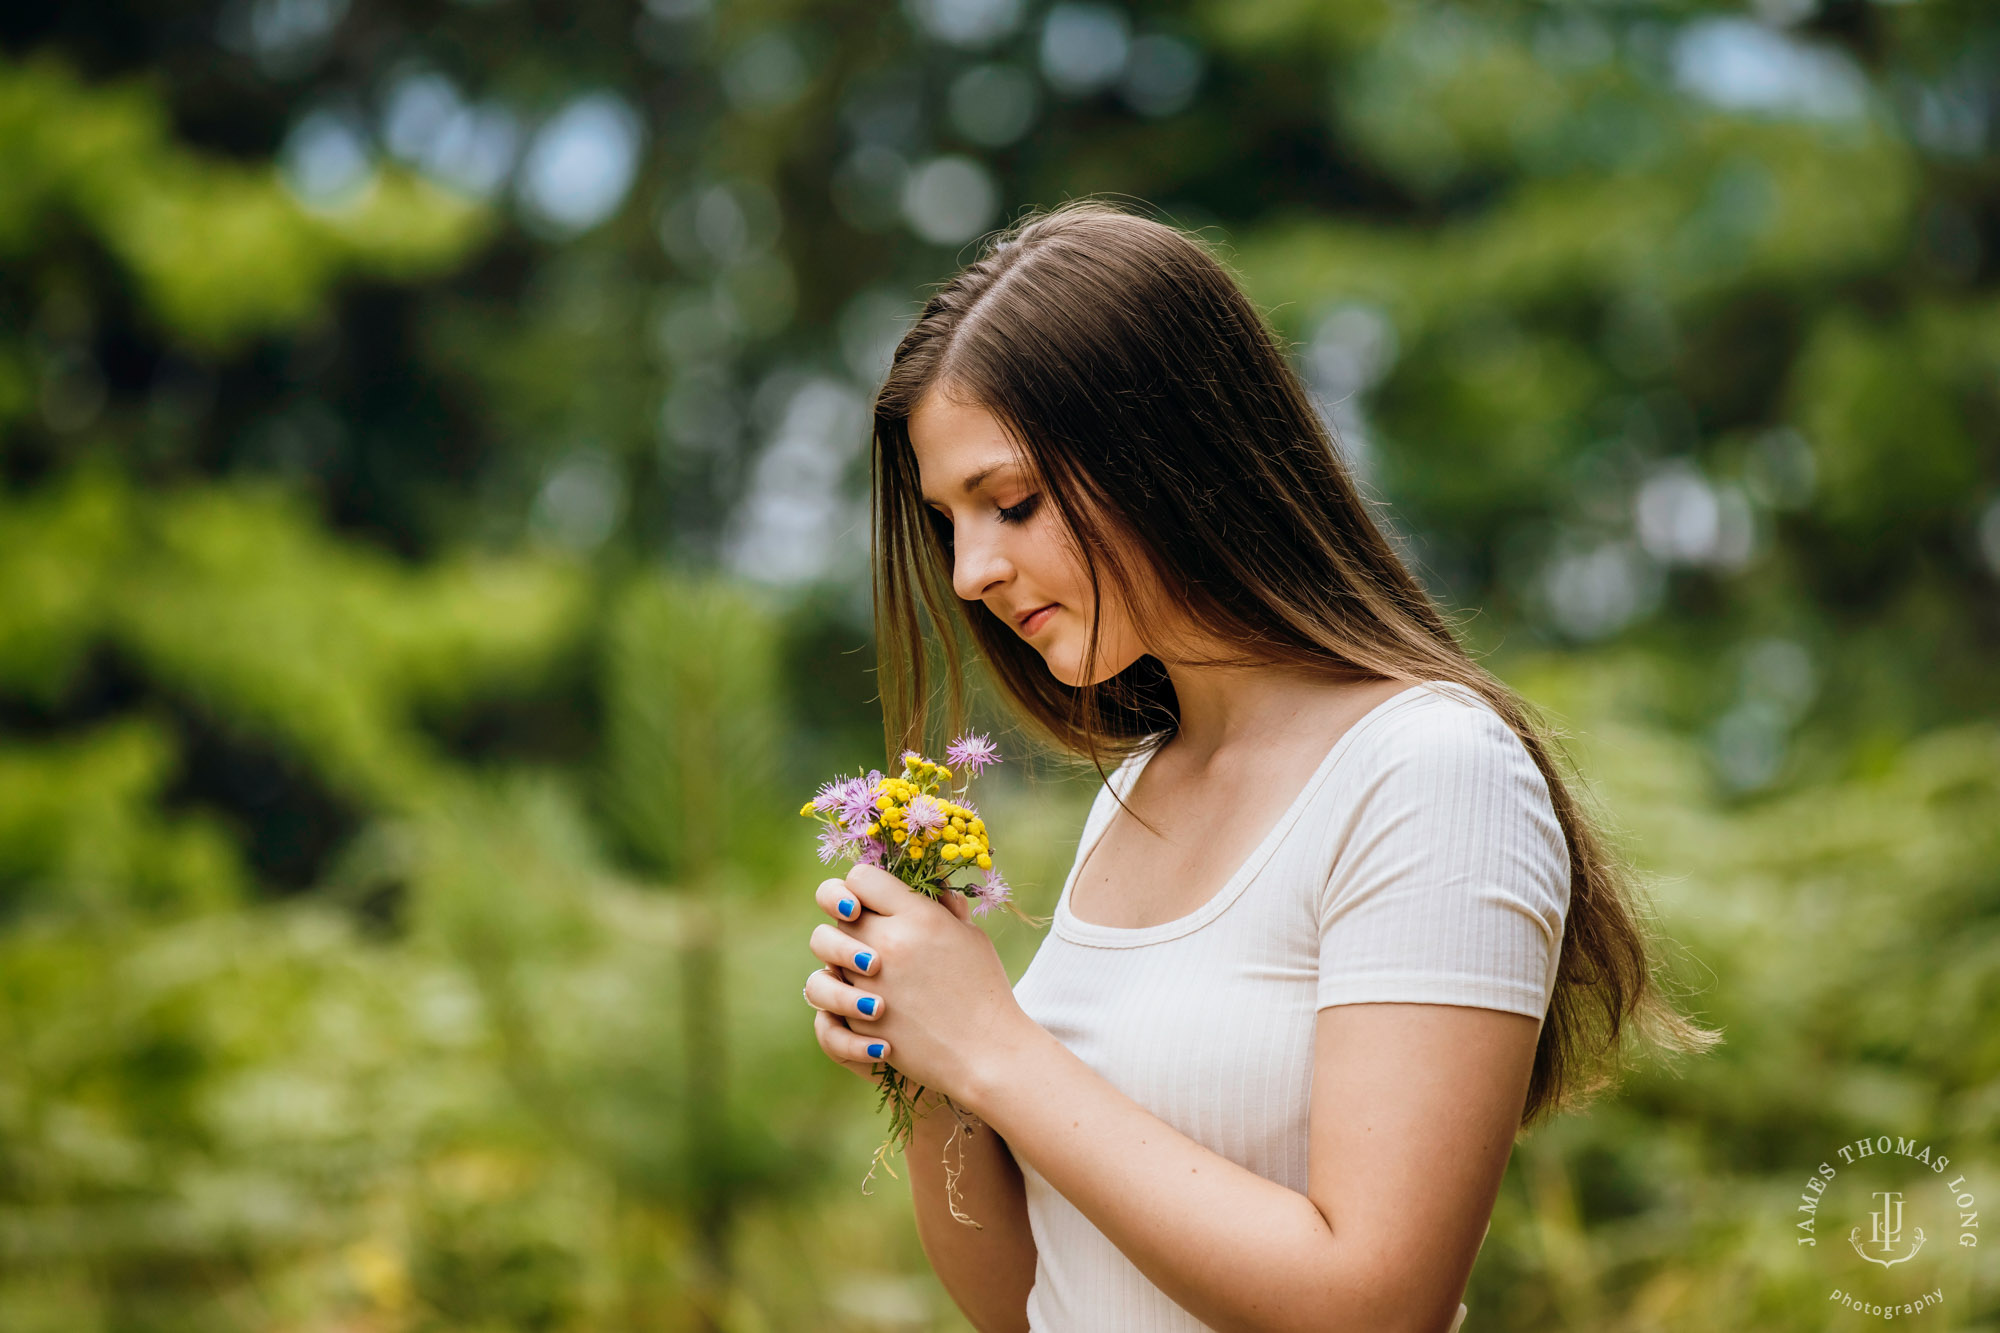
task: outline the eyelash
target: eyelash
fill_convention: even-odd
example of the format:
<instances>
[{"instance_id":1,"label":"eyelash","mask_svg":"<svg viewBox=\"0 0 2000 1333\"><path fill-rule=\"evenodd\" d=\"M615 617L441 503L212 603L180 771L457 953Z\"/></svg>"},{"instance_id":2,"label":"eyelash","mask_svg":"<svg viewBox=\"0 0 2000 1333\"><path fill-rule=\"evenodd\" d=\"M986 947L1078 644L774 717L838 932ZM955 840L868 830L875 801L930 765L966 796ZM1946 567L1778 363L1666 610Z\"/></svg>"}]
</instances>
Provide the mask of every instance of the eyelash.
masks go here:
<instances>
[{"instance_id":1,"label":"eyelash","mask_svg":"<svg viewBox=\"0 0 2000 1333\"><path fill-rule=\"evenodd\" d=\"M1033 494L1014 506L1001 508L997 511L999 520L1004 523L1014 524L1024 522L1032 516L1039 504L1041 498L1039 494Z\"/></svg>"},{"instance_id":2,"label":"eyelash","mask_svg":"<svg viewBox=\"0 0 2000 1333\"><path fill-rule=\"evenodd\" d=\"M999 507L996 512L1000 522L1008 524L1024 523L1034 516L1042 498L1038 492L1011 507ZM951 522L933 508L931 512L938 537L947 551L953 548L953 531Z\"/></svg>"}]
</instances>

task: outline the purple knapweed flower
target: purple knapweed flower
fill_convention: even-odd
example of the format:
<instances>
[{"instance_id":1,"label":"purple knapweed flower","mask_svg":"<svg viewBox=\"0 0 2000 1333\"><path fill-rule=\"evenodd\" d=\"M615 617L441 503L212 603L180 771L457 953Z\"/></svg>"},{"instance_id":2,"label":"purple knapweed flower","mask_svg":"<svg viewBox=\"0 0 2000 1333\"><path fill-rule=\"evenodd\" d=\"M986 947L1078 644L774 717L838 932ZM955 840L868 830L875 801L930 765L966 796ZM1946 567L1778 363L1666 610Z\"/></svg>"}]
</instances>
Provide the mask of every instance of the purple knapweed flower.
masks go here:
<instances>
[{"instance_id":1,"label":"purple knapweed flower","mask_svg":"<svg viewBox=\"0 0 2000 1333\"><path fill-rule=\"evenodd\" d=\"M835 824L824 824L821 830L818 849L819 859L825 864L830 864L841 857L854 855L859 841L853 834Z\"/></svg>"},{"instance_id":2,"label":"purple knapweed flower","mask_svg":"<svg viewBox=\"0 0 2000 1333\"><path fill-rule=\"evenodd\" d=\"M947 750L947 764L955 770L964 769L974 775L985 767L1000 762L1001 757L997 746L985 735L968 733L952 743Z\"/></svg>"},{"instance_id":3,"label":"purple knapweed flower","mask_svg":"<svg viewBox=\"0 0 2000 1333\"><path fill-rule=\"evenodd\" d=\"M858 864L881 867L886 856L887 845L881 838L864 836L856 842L857 851L856 860Z\"/></svg>"},{"instance_id":4,"label":"purple knapweed flower","mask_svg":"<svg viewBox=\"0 0 2000 1333\"><path fill-rule=\"evenodd\" d=\"M879 813L875 807L876 788L883 778L879 771L871 771L866 776L846 779L834 810L849 829L858 830L873 822Z\"/></svg>"},{"instance_id":5,"label":"purple knapweed flower","mask_svg":"<svg viewBox=\"0 0 2000 1333\"><path fill-rule=\"evenodd\" d=\"M933 797L921 795L911 800L905 808L905 823L911 833L937 831L949 821L942 806Z\"/></svg>"},{"instance_id":6,"label":"purple knapweed flower","mask_svg":"<svg viewBox=\"0 0 2000 1333\"><path fill-rule=\"evenodd\" d=\"M823 813L835 808L841 800L847 780L831 780L823 783L811 801L812 810Z\"/></svg>"},{"instance_id":7,"label":"purple knapweed flower","mask_svg":"<svg viewBox=\"0 0 2000 1333\"><path fill-rule=\"evenodd\" d=\"M997 868L985 870L982 880L969 885L974 900L971 912L972 917L979 917L1007 902L1011 895L1011 889Z\"/></svg>"}]
</instances>

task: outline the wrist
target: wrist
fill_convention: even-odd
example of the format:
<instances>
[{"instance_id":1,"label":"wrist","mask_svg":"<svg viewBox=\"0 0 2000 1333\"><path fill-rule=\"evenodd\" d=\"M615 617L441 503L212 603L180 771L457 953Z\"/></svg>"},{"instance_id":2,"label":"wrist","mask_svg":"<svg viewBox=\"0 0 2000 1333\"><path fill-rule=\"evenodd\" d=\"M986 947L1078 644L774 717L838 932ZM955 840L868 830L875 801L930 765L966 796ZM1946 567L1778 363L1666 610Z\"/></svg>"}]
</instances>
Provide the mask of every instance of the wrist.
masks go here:
<instances>
[{"instance_id":1,"label":"wrist","mask_svg":"<svg viewBox=\"0 0 2000 1333\"><path fill-rule=\"evenodd\" d=\"M1022 1014L1018 1023L1008 1028L999 1039L983 1044L967 1072L963 1095L956 1099L962 1107L990 1123L1003 1114L1009 1098L1020 1090L1036 1085L1029 1073L1043 1044L1053 1040L1045 1030Z\"/></svg>"},{"instance_id":2,"label":"wrist","mask_svg":"<svg viewBox=\"0 0 2000 1333\"><path fill-rule=\"evenodd\" d=\"M917 1100L914 1128L914 1136L918 1141L945 1140L962 1124L982 1129L985 1123L962 1099L949 1097L935 1089L927 1089Z\"/></svg>"}]
</instances>

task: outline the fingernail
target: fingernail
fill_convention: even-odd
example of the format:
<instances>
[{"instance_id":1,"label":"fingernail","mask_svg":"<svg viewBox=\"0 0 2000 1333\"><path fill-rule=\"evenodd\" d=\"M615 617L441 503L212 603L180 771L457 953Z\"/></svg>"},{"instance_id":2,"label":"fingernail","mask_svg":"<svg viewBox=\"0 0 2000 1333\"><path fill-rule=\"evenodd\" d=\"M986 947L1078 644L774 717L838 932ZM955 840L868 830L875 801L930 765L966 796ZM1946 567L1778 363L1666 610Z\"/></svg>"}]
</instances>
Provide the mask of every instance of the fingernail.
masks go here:
<instances>
[{"instance_id":1,"label":"fingernail","mask_svg":"<svg viewBox=\"0 0 2000 1333\"><path fill-rule=\"evenodd\" d=\"M855 900L851 898L843 898L838 905L839 914L843 917L848 917L854 915L856 908Z\"/></svg>"},{"instance_id":2,"label":"fingernail","mask_svg":"<svg viewBox=\"0 0 2000 1333\"><path fill-rule=\"evenodd\" d=\"M864 1016L874 1016L879 1001L874 997L865 997L857 1000L857 1007Z\"/></svg>"},{"instance_id":3,"label":"fingernail","mask_svg":"<svg viewBox=\"0 0 2000 1333\"><path fill-rule=\"evenodd\" d=\"M866 973L873 960L873 952L863 952L856 955L854 965L855 970Z\"/></svg>"},{"instance_id":4,"label":"fingernail","mask_svg":"<svg viewBox=\"0 0 2000 1333\"><path fill-rule=\"evenodd\" d=\"M872 1058L880 1058L883 1054L885 1050L885 1043L876 1042L868 1044L867 1051L868 1055Z\"/></svg>"}]
</instances>

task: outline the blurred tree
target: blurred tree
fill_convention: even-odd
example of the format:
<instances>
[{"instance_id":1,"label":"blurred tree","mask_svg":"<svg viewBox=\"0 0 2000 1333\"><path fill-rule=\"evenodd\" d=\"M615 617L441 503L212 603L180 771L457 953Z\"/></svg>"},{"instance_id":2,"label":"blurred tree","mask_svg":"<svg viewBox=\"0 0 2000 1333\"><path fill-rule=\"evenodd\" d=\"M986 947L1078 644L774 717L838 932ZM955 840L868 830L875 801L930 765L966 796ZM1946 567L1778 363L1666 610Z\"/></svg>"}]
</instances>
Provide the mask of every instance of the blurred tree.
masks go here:
<instances>
[{"instance_id":1,"label":"blurred tree","mask_svg":"<svg viewBox=\"0 0 2000 1333\"><path fill-rule=\"evenodd\" d=\"M725 1043L730 1006L726 970L730 899L777 884L788 862L775 794L780 737L777 620L742 591L720 584L650 580L628 589L613 613L607 657L607 750L604 799L618 833L652 873L691 892L694 908L680 947L683 1064L676 1080L686 1105L685 1171L700 1259L696 1301L715 1328L732 1281L729 1239L747 1189L757 1183L732 1145L738 1135L728 1109L731 1054Z\"/></svg>"},{"instance_id":2,"label":"blurred tree","mask_svg":"<svg viewBox=\"0 0 2000 1333\"><path fill-rule=\"evenodd\" d=\"M922 1267L913 1236L851 1213L797 1209L846 1148L850 1083L811 1049L793 993L808 911L803 840L786 832L799 789L874 750L862 575L866 399L917 300L984 228L1075 193L1125 192L1212 236L1288 337L1347 454L1477 645L1575 724L1655 868L1688 876L1667 916L1731 989L1715 1001L1736 1055L1537 1139L1510 1184L1472 1303L1498 1326L1814 1327L1799 1271L1768 1260L1751 1219L1788 1181L1800 1128L1839 1136L1894 1110L1991 1153L1992 741L2000 554L1999 15L1965 1L1761 0L1747 11L1693 4L910 0L895 9L810 0L558 6L515 0L179 0L0 11L0 1322L11 1328L813 1327L916 1319L848 1268ZM1009 836L1060 873L1060 818Z\"/></svg>"},{"instance_id":3,"label":"blurred tree","mask_svg":"<svg viewBox=\"0 0 2000 1333\"><path fill-rule=\"evenodd\" d=\"M2000 578L1992 303L2000 209L1991 151L1999 29L1983 5L1773 0L1746 16L1694 5L1072 4L911 0L899 15L810 0L773 6L681 0L595 8L233 0L230 4L25 10L0 22L0 44L36 60L9 73L14 173L8 306L15 332L0 356L6 471L22 481L108 446L149 476L273 473L317 498L327 519L409 556L531 537L587 554L621 550L715 564L781 584L856 581L861 404L917 294L967 240L1019 207L1082 192L1125 191L1217 232L1298 350L1357 466L1395 506L1413 555L1485 646L1643 641L1682 670L1670 721L1705 736L1723 789L1755 792L1838 761L1872 727L1899 734L1993 708L1994 582ZM243 173L275 161L283 190Z\"/></svg>"},{"instance_id":4,"label":"blurred tree","mask_svg":"<svg viewBox=\"0 0 2000 1333\"><path fill-rule=\"evenodd\" d=\"M1760 5L1760 18L1669 8L1407 6L1377 11L1365 42L1303 10L1233 6L1215 32L1239 56L1324 64L1335 133L1404 195L1393 215L1330 217L1294 209L1240 235L1239 258L1256 289L1304 340L1304 360L1358 462L1396 506L1416 556L1456 603L1483 608L1473 636L1486 646L1642 642L1680 678L1664 701L1672 724L1705 735L1722 789L1751 792L1833 763L1867 733L1897 734L1994 711L1995 583L2000 444L1993 431L1996 202L1989 113L1999 32L1977 6Z\"/></svg>"}]
</instances>

